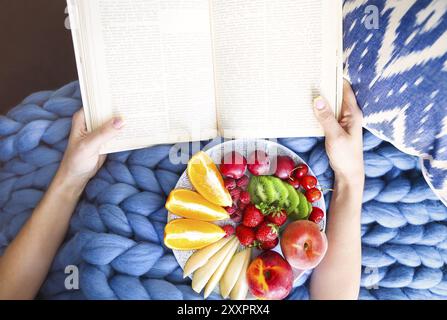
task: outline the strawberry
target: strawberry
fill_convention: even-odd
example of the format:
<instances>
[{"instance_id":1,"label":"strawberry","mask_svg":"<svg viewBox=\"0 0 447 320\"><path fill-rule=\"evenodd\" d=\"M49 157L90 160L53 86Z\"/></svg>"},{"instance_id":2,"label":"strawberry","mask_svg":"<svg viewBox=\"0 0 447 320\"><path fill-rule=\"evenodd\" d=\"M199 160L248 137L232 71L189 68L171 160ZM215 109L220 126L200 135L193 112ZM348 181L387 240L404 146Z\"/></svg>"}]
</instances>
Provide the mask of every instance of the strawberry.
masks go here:
<instances>
[{"instance_id":1,"label":"strawberry","mask_svg":"<svg viewBox=\"0 0 447 320\"><path fill-rule=\"evenodd\" d=\"M286 222L288 217L286 211L284 210L280 211L273 212L271 213L266 216L266 220L278 226L282 226Z\"/></svg>"},{"instance_id":2,"label":"strawberry","mask_svg":"<svg viewBox=\"0 0 447 320\"><path fill-rule=\"evenodd\" d=\"M232 190L236 188L237 187L236 180L231 178L225 178L224 181L224 185L227 190Z\"/></svg>"},{"instance_id":3,"label":"strawberry","mask_svg":"<svg viewBox=\"0 0 447 320\"><path fill-rule=\"evenodd\" d=\"M236 182L238 187L241 188L246 188L248 186L249 180L248 176L245 175L242 177Z\"/></svg>"},{"instance_id":4,"label":"strawberry","mask_svg":"<svg viewBox=\"0 0 447 320\"><path fill-rule=\"evenodd\" d=\"M249 204L244 204L243 202L239 201L238 203L238 207L241 212L244 212L246 208L248 205Z\"/></svg>"},{"instance_id":5,"label":"strawberry","mask_svg":"<svg viewBox=\"0 0 447 320\"><path fill-rule=\"evenodd\" d=\"M236 227L236 234L242 246L252 246L255 240L255 232L253 228L250 228L243 225L240 225Z\"/></svg>"},{"instance_id":6,"label":"strawberry","mask_svg":"<svg viewBox=\"0 0 447 320\"><path fill-rule=\"evenodd\" d=\"M225 225L221 228L226 232L225 238L226 238L233 235L235 232L235 228L231 225Z\"/></svg>"},{"instance_id":7,"label":"strawberry","mask_svg":"<svg viewBox=\"0 0 447 320\"><path fill-rule=\"evenodd\" d=\"M240 199L239 199L241 203L246 204L246 205L250 203L250 193L246 191L242 191L240 195Z\"/></svg>"},{"instance_id":8,"label":"strawberry","mask_svg":"<svg viewBox=\"0 0 447 320\"><path fill-rule=\"evenodd\" d=\"M278 245L279 241L279 238L274 239L276 240L262 242L258 245L260 249L266 251L266 250L270 250L274 248Z\"/></svg>"},{"instance_id":9,"label":"strawberry","mask_svg":"<svg viewBox=\"0 0 447 320\"><path fill-rule=\"evenodd\" d=\"M264 222L259 225L259 226L256 232L256 239L260 242L266 242L275 240L278 236L279 229L277 225L276 225L272 223Z\"/></svg>"},{"instance_id":10,"label":"strawberry","mask_svg":"<svg viewBox=\"0 0 447 320\"><path fill-rule=\"evenodd\" d=\"M232 216L238 209L237 205L236 204L232 204L234 205L230 207L225 207L225 209L230 216Z\"/></svg>"},{"instance_id":11,"label":"strawberry","mask_svg":"<svg viewBox=\"0 0 447 320\"><path fill-rule=\"evenodd\" d=\"M242 223L244 226L253 228L258 226L258 225L264 221L264 216L261 212L256 206L252 205L248 205L245 210Z\"/></svg>"},{"instance_id":12,"label":"strawberry","mask_svg":"<svg viewBox=\"0 0 447 320\"><path fill-rule=\"evenodd\" d=\"M242 190L240 188L236 188L234 189L229 191L231 196L234 203L237 203L239 201L241 193Z\"/></svg>"}]
</instances>

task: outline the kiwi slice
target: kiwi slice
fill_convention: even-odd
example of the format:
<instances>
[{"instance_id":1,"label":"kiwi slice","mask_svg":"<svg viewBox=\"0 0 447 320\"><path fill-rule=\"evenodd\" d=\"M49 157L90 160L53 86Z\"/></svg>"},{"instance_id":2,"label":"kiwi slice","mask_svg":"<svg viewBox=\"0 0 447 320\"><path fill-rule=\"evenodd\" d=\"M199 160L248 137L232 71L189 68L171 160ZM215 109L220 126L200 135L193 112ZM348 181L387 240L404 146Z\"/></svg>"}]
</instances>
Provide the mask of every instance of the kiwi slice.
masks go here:
<instances>
[{"instance_id":1,"label":"kiwi slice","mask_svg":"<svg viewBox=\"0 0 447 320\"><path fill-rule=\"evenodd\" d=\"M299 203L295 210L289 214L289 218L293 220L302 220L306 218L308 214L308 209L307 200L303 194L299 191L296 192L299 198Z\"/></svg>"},{"instance_id":2,"label":"kiwi slice","mask_svg":"<svg viewBox=\"0 0 447 320\"><path fill-rule=\"evenodd\" d=\"M288 201L290 189L286 187L288 185L278 178L274 177L269 177L270 180L273 186L276 191L277 197L276 195L277 201L277 206L281 208L286 208L286 202L288 206L289 205L289 201Z\"/></svg>"},{"instance_id":3,"label":"kiwi slice","mask_svg":"<svg viewBox=\"0 0 447 320\"><path fill-rule=\"evenodd\" d=\"M265 176L259 176L256 189L256 193L259 199L261 199L263 203L270 204L274 203L278 200L277 193L272 182L270 178Z\"/></svg>"},{"instance_id":4,"label":"kiwi slice","mask_svg":"<svg viewBox=\"0 0 447 320\"><path fill-rule=\"evenodd\" d=\"M308 202L305 196L301 192L297 191L298 196L299 194L300 202L298 206L298 211L297 213L298 219L304 219L308 216L309 212L309 207Z\"/></svg>"},{"instance_id":5,"label":"kiwi slice","mask_svg":"<svg viewBox=\"0 0 447 320\"><path fill-rule=\"evenodd\" d=\"M251 200L254 204L258 204L262 202L258 199L256 192L256 190L258 182L258 177L256 176L252 176L250 179L250 181L247 189L250 195Z\"/></svg>"},{"instance_id":6,"label":"kiwi slice","mask_svg":"<svg viewBox=\"0 0 447 320\"><path fill-rule=\"evenodd\" d=\"M300 203L300 198L297 192L293 186L287 183L283 183L286 188L287 188L288 192L288 207L286 207L286 210L289 214L297 211L298 208Z\"/></svg>"},{"instance_id":7,"label":"kiwi slice","mask_svg":"<svg viewBox=\"0 0 447 320\"><path fill-rule=\"evenodd\" d=\"M255 194L256 194L257 199L259 199L258 201L262 203L267 203L267 196L262 185L259 183L257 183L256 188Z\"/></svg>"}]
</instances>

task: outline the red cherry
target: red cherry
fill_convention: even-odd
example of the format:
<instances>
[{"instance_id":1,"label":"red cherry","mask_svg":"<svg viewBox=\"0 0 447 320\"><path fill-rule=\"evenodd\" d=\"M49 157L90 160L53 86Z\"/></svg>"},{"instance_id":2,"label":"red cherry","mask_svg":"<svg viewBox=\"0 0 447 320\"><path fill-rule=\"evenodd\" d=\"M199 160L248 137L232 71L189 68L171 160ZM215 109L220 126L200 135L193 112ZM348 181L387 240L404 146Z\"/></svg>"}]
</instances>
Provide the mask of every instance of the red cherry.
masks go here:
<instances>
[{"instance_id":1,"label":"red cherry","mask_svg":"<svg viewBox=\"0 0 447 320\"><path fill-rule=\"evenodd\" d=\"M296 189L298 189L300 186L300 180L296 178L290 178L286 181Z\"/></svg>"},{"instance_id":2,"label":"red cherry","mask_svg":"<svg viewBox=\"0 0 447 320\"><path fill-rule=\"evenodd\" d=\"M270 170L270 160L268 154L267 154L263 151L257 150L250 154L248 158L248 169L254 176L264 175L268 174Z\"/></svg>"},{"instance_id":3,"label":"red cherry","mask_svg":"<svg viewBox=\"0 0 447 320\"><path fill-rule=\"evenodd\" d=\"M304 176L301 180L301 184L302 186L305 190L309 190L312 189L316 187L318 183L317 179L313 176L306 175L308 176Z\"/></svg>"},{"instance_id":4,"label":"red cherry","mask_svg":"<svg viewBox=\"0 0 447 320\"><path fill-rule=\"evenodd\" d=\"M305 194L306 197L309 202L313 203L321 199L322 195L321 191L316 188L312 188L312 189L307 190Z\"/></svg>"},{"instance_id":5,"label":"red cherry","mask_svg":"<svg viewBox=\"0 0 447 320\"><path fill-rule=\"evenodd\" d=\"M295 178L300 179L308 174L309 169L307 165L305 164L299 164L295 169L294 174L295 172Z\"/></svg>"},{"instance_id":6,"label":"red cherry","mask_svg":"<svg viewBox=\"0 0 447 320\"><path fill-rule=\"evenodd\" d=\"M283 180L288 179L293 171L295 167L295 165L294 160L287 156L280 156L277 158L275 176Z\"/></svg>"},{"instance_id":7,"label":"red cherry","mask_svg":"<svg viewBox=\"0 0 447 320\"><path fill-rule=\"evenodd\" d=\"M222 175L229 178L238 179L242 177L245 174L247 166L247 162L245 158L241 154L237 152L232 152L225 155L222 160L220 167L220 171Z\"/></svg>"},{"instance_id":8,"label":"red cherry","mask_svg":"<svg viewBox=\"0 0 447 320\"><path fill-rule=\"evenodd\" d=\"M309 217L309 220L314 222L318 224L320 222L321 222L324 217L324 213L321 209L317 207L313 207L313 209Z\"/></svg>"}]
</instances>

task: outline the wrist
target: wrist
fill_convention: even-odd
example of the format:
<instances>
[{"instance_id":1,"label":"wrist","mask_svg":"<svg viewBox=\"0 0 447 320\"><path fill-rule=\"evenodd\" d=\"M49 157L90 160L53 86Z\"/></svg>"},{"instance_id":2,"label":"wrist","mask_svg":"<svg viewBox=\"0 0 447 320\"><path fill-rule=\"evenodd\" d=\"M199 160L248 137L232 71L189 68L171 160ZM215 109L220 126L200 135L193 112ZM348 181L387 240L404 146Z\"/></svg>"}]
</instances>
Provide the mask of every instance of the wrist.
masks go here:
<instances>
[{"instance_id":1,"label":"wrist","mask_svg":"<svg viewBox=\"0 0 447 320\"><path fill-rule=\"evenodd\" d=\"M363 170L359 170L355 171L351 171L349 174L347 174L340 172L335 172L335 182L337 185L346 187L363 191L364 187L365 179L365 175Z\"/></svg>"},{"instance_id":2,"label":"wrist","mask_svg":"<svg viewBox=\"0 0 447 320\"><path fill-rule=\"evenodd\" d=\"M62 168L60 168L57 172L51 184L51 188L60 195L65 196L71 198L79 198L83 191L88 181L87 179L78 178L71 175Z\"/></svg>"}]
</instances>

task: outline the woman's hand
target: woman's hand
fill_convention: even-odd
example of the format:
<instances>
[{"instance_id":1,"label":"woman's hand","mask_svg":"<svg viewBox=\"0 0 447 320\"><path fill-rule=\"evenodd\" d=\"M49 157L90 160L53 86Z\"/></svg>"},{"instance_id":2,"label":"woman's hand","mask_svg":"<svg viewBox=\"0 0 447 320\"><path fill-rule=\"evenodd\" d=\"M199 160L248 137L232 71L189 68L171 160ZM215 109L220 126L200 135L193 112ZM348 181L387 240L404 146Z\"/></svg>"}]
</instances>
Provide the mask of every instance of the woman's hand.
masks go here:
<instances>
[{"instance_id":1,"label":"woman's hand","mask_svg":"<svg viewBox=\"0 0 447 320\"><path fill-rule=\"evenodd\" d=\"M106 155L100 155L100 150L102 146L118 135L124 124L120 118L114 118L95 131L89 133L86 128L84 111L80 109L73 117L72 127L67 148L59 169L57 176L63 180L64 184L82 191L87 182L95 175L106 159Z\"/></svg>"},{"instance_id":2,"label":"woman's hand","mask_svg":"<svg viewBox=\"0 0 447 320\"><path fill-rule=\"evenodd\" d=\"M363 189L364 185L364 175L362 129L362 114L357 104L349 83L345 82L344 88L342 108L339 121L337 121L331 109L323 98L316 98L315 103L315 113L325 132L326 138L326 150L332 167L335 173L334 186L334 191L332 195L328 216L326 233L329 245L326 255L318 267L314 270L311 280L310 291L312 299L358 299L361 275L361 225L360 221Z\"/></svg>"},{"instance_id":3,"label":"woman's hand","mask_svg":"<svg viewBox=\"0 0 447 320\"><path fill-rule=\"evenodd\" d=\"M14 240L8 247L4 254L0 259L0 299L33 299L39 290L49 270L55 255L66 234L71 216L78 201L79 197L88 181L104 163L105 156L100 154L100 147L115 137L123 126L123 122L119 119L114 119L92 133L88 133L85 124L84 114L82 110L74 115L72 128L66 152L57 173L41 201Z\"/></svg>"},{"instance_id":4,"label":"woman's hand","mask_svg":"<svg viewBox=\"0 0 447 320\"><path fill-rule=\"evenodd\" d=\"M362 113L357 104L355 96L348 82L344 81L343 99L339 122L337 121L332 110L324 98L318 97L314 102L314 110L316 116L324 130L326 138L326 151L328 155L332 169L334 170L336 177L346 180L353 180L361 182L364 180L363 150L362 146L363 142L362 137Z\"/></svg>"}]
</instances>

